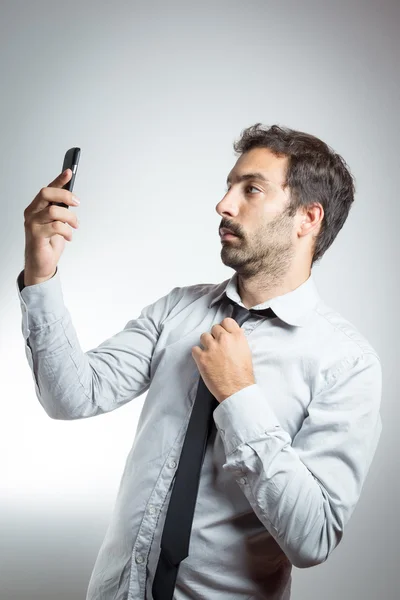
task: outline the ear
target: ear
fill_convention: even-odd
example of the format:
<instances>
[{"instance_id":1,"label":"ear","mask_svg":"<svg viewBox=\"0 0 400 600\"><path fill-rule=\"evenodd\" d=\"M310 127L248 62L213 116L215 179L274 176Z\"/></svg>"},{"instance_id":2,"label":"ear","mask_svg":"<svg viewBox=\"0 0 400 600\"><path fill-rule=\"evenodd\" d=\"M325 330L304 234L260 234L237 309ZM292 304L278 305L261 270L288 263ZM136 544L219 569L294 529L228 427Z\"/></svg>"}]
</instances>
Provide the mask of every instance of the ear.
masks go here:
<instances>
[{"instance_id":1,"label":"ear","mask_svg":"<svg viewBox=\"0 0 400 600\"><path fill-rule=\"evenodd\" d=\"M311 204L303 209L300 215L300 219L298 235L302 237L311 233L312 232L315 236L320 228L320 224L324 216L324 209L320 203L315 202Z\"/></svg>"}]
</instances>

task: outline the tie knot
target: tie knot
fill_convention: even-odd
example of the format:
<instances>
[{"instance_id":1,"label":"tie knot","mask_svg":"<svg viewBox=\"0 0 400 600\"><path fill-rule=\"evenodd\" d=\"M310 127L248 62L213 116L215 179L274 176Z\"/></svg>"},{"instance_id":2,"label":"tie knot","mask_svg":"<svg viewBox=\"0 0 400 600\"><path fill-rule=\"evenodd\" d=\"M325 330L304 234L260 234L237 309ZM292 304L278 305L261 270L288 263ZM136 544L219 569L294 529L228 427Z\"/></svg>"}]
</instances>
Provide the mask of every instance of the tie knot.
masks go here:
<instances>
[{"instance_id":1,"label":"tie knot","mask_svg":"<svg viewBox=\"0 0 400 600\"><path fill-rule=\"evenodd\" d=\"M249 309L249 311L250 313L269 318L273 318L276 316L272 308L269 307L265 309Z\"/></svg>"},{"instance_id":2,"label":"tie knot","mask_svg":"<svg viewBox=\"0 0 400 600\"><path fill-rule=\"evenodd\" d=\"M240 326L249 318L254 315L261 316L265 318L272 318L277 317L273 310L269 307L265 309L248 309L239 305L231 300L228 300L233 307L233 311L231 317L232 318L237 321Z\"/></svg>"}]
</instances>

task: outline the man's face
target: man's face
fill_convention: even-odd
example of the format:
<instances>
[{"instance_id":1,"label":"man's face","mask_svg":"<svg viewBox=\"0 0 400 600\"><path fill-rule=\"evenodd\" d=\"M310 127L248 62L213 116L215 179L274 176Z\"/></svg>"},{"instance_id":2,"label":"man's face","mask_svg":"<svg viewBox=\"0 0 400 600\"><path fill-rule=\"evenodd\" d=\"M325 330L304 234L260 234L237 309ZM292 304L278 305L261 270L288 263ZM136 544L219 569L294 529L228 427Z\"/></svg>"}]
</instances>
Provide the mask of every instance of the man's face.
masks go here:
<instances>
[{"instance_id":1,"label":"man's face","mask_svg":"<svg viewBox=\"0 0 400 600\"><path fill-rule=\"evenodd\" d=\"M283 190L287 161L286 157L279 158L266 148L255 148L241 155L228 176L227 192L215 209L221 217L220 229L224 227L232 230L237 237L224 239L221 236L221 256L222 262L244 276L249 277L265 272L270 277L282 277L289 268L295 252L295 216L287 216L286 211L289 201L289 189ZM253 177L240 180L241 176L251 173L258 173L265 178Z\"/></svg>"}]
</instances>

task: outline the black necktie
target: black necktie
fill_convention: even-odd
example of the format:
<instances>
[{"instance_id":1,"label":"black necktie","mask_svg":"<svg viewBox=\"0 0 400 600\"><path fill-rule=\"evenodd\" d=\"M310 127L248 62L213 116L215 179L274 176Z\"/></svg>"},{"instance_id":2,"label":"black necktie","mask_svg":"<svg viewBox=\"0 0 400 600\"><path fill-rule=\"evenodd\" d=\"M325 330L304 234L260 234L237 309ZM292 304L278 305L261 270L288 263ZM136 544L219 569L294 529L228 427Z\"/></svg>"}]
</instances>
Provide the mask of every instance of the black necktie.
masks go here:
<instances>
[{"instance_id":1,"label":"black necktie","mask_svg":"<svg viewBox=\"0 0 400 600\"><path fill-rule=\"evenodd\" d=\"M212 427L214 410L219 404L209 390L200 375L197 392L175 476L175 480L169 502L161 540L161 550L152 589L153 600L173 600L173 595L180 562L188 556L189 544L192 524L199 484L200 473L204 458L208 437ZM240 326L250 317L255 314L269 318L276 316L271 308L260 310L247 309L235 303L232 317Z\"/></svg>"}]
</instances>

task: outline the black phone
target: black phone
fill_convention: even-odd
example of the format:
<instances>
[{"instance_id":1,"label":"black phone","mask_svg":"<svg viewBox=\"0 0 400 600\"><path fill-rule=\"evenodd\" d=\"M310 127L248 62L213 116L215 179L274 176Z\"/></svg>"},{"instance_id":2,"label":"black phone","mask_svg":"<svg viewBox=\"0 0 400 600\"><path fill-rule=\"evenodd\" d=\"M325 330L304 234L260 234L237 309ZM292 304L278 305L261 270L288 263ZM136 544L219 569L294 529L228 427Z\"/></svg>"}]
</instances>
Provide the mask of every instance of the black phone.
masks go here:
<instances>
[{"instance_id":1,"label":"black phone","mask_svg":"<svg viewBox=\"0 0 400 600\"><path fill-rule=\"evenodd\" d=\"M71 192L73 191L74 184L80 157L81 149L77 147L70 148L65 154L61 173L68 169L68 168L72 170L72 175L70 180L64 185L62 189L65 189ZM69 208L69 206L64 203L53 202L52 204L55 204L62 207Z\"/></svg>"}]
</instances>

